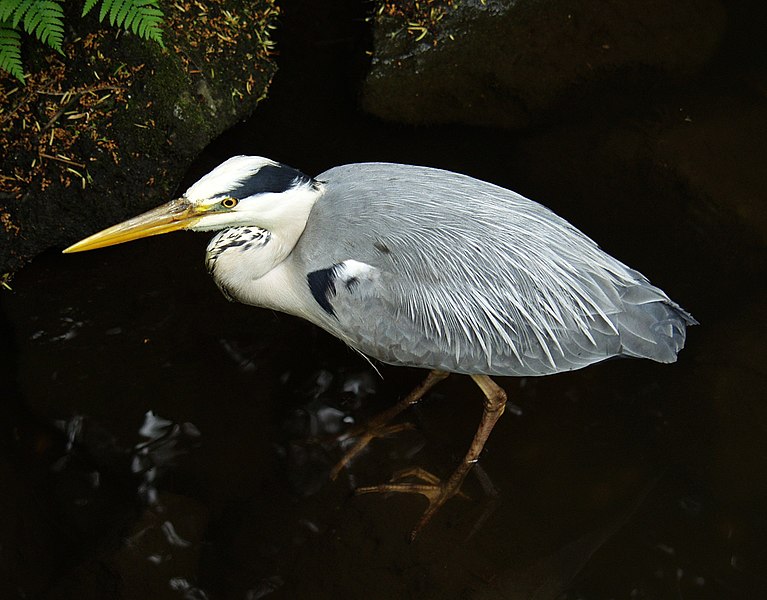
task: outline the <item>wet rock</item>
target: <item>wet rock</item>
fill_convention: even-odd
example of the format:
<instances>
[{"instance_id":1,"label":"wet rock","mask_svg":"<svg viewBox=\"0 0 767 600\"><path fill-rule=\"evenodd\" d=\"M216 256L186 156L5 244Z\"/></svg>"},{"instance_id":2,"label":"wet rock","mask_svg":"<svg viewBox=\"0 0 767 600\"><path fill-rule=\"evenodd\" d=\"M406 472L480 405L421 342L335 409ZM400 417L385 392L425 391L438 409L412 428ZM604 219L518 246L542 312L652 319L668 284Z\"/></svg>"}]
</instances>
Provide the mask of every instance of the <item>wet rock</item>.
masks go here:
<instances>
[{"instance_id":1,"label":"wet rock","mask_svg":"<svg viewBox=\"0 0 767 600\"><path fill-rule=\"evenodd\" d=\"M729 215L730 220L737 221L736 229L743 231L741 235L767 247L767 213L764 209L763 191L767 185L767 175L764 168L764 158L767 154L767 102L764 97L765 81L752 81L742 91L732 90L725 94L716 95L703 102L696 100L680 106L676 123L659 136L655 150L656 160L661 169L673 172L680 181L700 199L699 211L707 205L715 215L711 225L722 223L722 214Z\"/></svg>"},{"instance_id":2,"label":"wet rock","mask_svg":"<svg viewBox=\"0 0 767 600\"><path fill-rule=\"evenodd\" d=\"M644 94L647 88L678 81L698 71L716 51L724 31L724 10L717 0L685 0L673 3L633 0L617 4L606 2L534 2L523 0L490 0L458 2L451 0L435 0L424 2L382 2L375 18L375 48L371 70L364 85L363 104L368 111L382 118L414 124L433 123L458 123L519 128L546 117L546 113L558 109L593 111L596 102L602 111L613 93L621 101Z\"/></svg>"}]
</instances>

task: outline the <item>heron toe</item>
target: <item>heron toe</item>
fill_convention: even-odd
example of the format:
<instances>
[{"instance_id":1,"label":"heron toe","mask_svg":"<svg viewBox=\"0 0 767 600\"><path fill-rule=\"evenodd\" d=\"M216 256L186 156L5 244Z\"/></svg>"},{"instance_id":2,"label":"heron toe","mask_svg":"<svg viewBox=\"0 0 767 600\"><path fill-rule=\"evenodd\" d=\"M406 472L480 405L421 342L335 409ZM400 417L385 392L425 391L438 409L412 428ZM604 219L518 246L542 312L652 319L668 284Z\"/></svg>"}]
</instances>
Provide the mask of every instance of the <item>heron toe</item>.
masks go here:
<instances>
[{"instance_id":1,"label":"heron toe","mask_svg":"<svg viewBox=\"0 0 767 600\"><path fill-rule=\"evenodd\" d=\"M388 425L394 418L406 409L418 402L433 386L447 377L449 373L432 370L422 382L397 404L373 418L357 433L352 433L348 437L357 439L353 445L331 471L330 476L332 480L336 479L342 469L347 466L375 437L383 437L412 427L410 423L392 425Z\"/></svg>"},{"instance_id":2,"label":"heron toe","mask_svg":"<svg viewBox=\"0 0 767 600\"><path fill-rule=\"evenodd\" d=\"M351 462L362 452L373 439L386 437L404 431L413 429L414 427L411 423L407 422L390 425L383 423L376 423L375 420L350 433L344 435L341 439L342 442L346 440L353 440L352 446L346 451L342 457L330 472L330 476L331 480L335 480L343 469L348 467Z\"/></svg>"},{"instance_id":3,"label":"heron toe","mask_svg":"<svg viewBox=\"0 0 767 600\"><path fill-rule=\"evenodd\" d=\"M410 534L410 541L414 541L422 528L428 523L446 501L454 496L459 496L468 500L467 495L460 490L465 474L461 468L456 469L449 479L443 482L440 478L419 467L413 467L404 469L395 473L390 483L356 488L355 494L380 493L399 493L420 494L428 499L428 506ZM401 480L410 478L418 480L420 482L401 482Z\"/></svg>"}]
</instances>

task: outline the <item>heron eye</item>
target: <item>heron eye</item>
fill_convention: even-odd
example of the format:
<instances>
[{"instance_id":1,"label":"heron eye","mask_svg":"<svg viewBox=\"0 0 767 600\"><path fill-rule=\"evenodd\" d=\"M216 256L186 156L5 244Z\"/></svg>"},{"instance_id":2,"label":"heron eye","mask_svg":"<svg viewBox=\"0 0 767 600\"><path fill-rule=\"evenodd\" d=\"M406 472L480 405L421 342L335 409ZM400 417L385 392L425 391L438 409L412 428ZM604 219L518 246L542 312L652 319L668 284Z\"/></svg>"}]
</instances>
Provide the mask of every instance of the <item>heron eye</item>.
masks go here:
<instances>
[{"instance_id":1,"label":"heron eye","mask_svg":"<svg viewBox=\"0 0 767 600\"><path fill-rule=\"evenodd\" d=\"M221 205L225 208L230 209L234 208L238 203L238 201L236 198L228 197L226 198L225 198L221 201Z\"/></svg>"}]
</instances>

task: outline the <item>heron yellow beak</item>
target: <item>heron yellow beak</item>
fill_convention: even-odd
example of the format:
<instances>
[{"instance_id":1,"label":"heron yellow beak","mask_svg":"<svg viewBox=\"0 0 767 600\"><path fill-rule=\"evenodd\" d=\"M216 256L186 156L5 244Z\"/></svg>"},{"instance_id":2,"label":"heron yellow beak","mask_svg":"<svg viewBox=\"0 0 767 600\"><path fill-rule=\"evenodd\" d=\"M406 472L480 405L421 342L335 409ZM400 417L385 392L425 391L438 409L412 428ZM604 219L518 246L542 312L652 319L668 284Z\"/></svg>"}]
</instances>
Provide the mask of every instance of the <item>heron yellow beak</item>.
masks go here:
<instances>
[{"instance_id":1,"label":"heron yellow beak","mask_svg":"<svg viewBox=\"0 0 767 600\"><path fill-rule=\"evenodd\" d=\"M62 253L71 253L95 249L118 244L141 238L162 234L191 227L200 220L207 211L206 207L192 205L188 200L182 197L171 201L163 205L92 235L64 249Z\"/></svg>"}]
</instances>

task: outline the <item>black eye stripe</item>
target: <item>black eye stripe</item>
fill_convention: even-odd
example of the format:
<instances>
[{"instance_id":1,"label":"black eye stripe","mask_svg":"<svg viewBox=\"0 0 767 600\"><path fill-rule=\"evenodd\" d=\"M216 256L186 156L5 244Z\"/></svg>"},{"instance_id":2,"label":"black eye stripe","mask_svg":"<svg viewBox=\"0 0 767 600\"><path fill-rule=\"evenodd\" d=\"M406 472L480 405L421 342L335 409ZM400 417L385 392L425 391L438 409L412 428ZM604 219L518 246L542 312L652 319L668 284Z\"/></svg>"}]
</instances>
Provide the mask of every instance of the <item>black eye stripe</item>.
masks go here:
<instances>
[{"instance_id":1,"label":"black eye stripe","mask_svg":"<svg viewBox=\"0 0 767 600\"><path fill-rule=\"evenodd\" d=\"M311 178L297 170L283 165L266 165L260 169L251 177L244 181L237 187L229 191L229 195L236 199L242 199L260 193L267 193L271 192L278 193L286 191L298 185L311 182Z\"/></svg>"}]
</instances>

